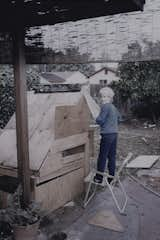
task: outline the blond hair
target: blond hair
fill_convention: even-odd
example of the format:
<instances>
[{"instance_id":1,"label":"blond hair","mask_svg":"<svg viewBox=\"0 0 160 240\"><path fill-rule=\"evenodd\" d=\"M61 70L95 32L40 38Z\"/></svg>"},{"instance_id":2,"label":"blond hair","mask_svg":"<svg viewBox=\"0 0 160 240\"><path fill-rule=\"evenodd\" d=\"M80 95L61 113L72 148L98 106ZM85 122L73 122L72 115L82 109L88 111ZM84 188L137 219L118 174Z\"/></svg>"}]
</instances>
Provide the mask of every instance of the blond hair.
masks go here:
<instances>
[{"instance_id":1,"label":"blond hair","mask_svg":"<svg viewBox=\"0 0 160 240\"><path fill-rule=\"evenodd\" d=\"M113 99L114 95L115 95L113 90L109 87L105 87L101 89L100 88L100 92L101 96L106 96L112 99Z\"/></svg>"}]
</instances>

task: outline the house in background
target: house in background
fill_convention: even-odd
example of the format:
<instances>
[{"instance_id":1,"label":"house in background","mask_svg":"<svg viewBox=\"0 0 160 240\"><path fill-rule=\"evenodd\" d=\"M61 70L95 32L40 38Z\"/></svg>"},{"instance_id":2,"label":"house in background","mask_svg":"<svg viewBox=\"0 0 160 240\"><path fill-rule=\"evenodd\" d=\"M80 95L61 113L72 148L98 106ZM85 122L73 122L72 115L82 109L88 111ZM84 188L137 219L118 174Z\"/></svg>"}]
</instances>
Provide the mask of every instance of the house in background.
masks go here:
<instances>
[{"instance_id":1,"label":"house in background","mask_svg":"<svg viewBox=\"0 0 160 240\"><path fill-rule=\"evenodd\" d=\"M104 67L100 69L93 74L88 77L88 79L90 87L90 92L91 96L95 99L98 104L100 99L99 96L99 90L103 87L107 86L113 82L118 81L119 81L119 77L117 75L117 71L114 69L108 67Z\"/></svg>"},{"instance_id":2,"label":"house in background","mask_svg":"<svg viewBox=\"0 0 160 240\"><path fill-rule=\"evenodd\" d=\"M63 72L50 72L42 73L40 77L40 84L45 84L43 85L52 84L86 84L88 82L88 78L85 75L78 71L65 71Z\"/></svg>"},{"instance_id":3,"label":"house in background","mask_svg":"<svg viewBox=\"0 0 160 240\"><path fill-rule=\"evenodd\" d=\"M89 76L88 80L89 80L90 85L99 85L104 86L108 85L113 82L119 80L119 77L117 75L117 71L114 69L108 67L104 67L100 69L93 74Z\"/></svg>"}]
</instances>

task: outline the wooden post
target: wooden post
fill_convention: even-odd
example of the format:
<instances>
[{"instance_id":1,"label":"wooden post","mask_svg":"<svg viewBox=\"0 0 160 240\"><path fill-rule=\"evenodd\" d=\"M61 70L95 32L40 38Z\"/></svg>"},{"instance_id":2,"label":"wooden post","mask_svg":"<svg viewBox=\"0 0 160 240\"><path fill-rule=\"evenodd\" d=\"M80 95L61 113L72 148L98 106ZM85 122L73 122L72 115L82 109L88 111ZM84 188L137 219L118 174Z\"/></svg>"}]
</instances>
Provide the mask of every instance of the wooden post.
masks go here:
<instances>
[{"instance_id":1,"label":"wooden post","mask_svg":"<svg viewBox=\"0 0 160 240\"><path fill-rule=\"evenodd\" d=\"M27 104L27 93L25 67L25 60L24 45L25 33L24 28L18 28L18 30L14 32L13 39L13 44L14 52L13 50L14 66L15 89L16 97L16 122L17 144L17 148L18 170L18 176L20 181L22 185L22 206L24 207L28 205L30 201L30 180L29 157L29 148L28 131L28 127Z\"/></svg>"},{"instance_id":2,"label":"wooden post","mask_svg":"<svg viewBox=\"0 0 160 240\"><path fill-rule=\"evenodd\" d=\"M94 144L94 133L95 129L90 127L89 132L89 149L90 157L94 157L95 148L94 150L95 147Z\"/></svg>"}]
</instances>

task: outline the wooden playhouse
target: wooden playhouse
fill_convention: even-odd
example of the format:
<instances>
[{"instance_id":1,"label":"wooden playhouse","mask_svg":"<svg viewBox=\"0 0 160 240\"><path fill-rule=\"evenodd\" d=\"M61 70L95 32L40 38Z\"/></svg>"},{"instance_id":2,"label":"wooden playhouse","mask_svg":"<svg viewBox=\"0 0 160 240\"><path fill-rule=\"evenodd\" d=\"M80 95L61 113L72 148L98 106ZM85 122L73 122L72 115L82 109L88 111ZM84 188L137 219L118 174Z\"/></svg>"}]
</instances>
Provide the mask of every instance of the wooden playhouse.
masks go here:
<instances>
[{"instance_id":1,"label":"wooden playhouse","mask_svg":"<svg viewBox=\"0 0 160 240\"><path fill-rule=\"evenodd\" d=\"M83 183L84 177L89 173L89 136L90 112L86 100L81 92L45 93L34 94L33 92L28 92L28 110L29 132L29 149L32 191L32 198L37 201L42 203L42 207L45 209L56 209L72 199L83 191ZM17 177L17 159L16 140L15 117L14 114L0 136L0 175L3 176Z\"/></svg>"}]
</instances>

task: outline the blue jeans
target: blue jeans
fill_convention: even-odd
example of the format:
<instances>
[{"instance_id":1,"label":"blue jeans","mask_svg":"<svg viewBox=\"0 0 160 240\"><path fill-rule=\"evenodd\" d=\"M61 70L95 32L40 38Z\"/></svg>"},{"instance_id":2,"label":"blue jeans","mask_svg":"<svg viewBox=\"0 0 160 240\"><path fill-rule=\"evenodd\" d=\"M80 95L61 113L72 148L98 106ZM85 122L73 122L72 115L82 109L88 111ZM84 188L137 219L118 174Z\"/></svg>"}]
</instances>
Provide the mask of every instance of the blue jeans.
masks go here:
<instances>
[{"instance_id":1,"label":"blue jeans","mask_svg":"<svg viewBox=\"0 0 160 240\"><path fill-rule=\"evenodd\" d=\"M109 134L101 134L101 138L99 154L97 164L97 170L104 173L106 165L106 161L108 158L108 170L110 175L114 176L115 172L116 162L116 156L117 138L117 133L113 133ZM99 174L96 174L96 178L100 179L101 181L103 178L103 176Z\"/></svg>"}]
</instances>

